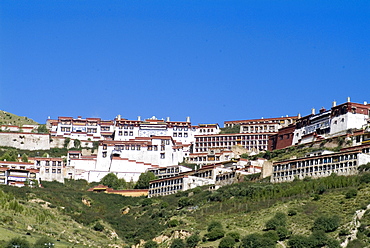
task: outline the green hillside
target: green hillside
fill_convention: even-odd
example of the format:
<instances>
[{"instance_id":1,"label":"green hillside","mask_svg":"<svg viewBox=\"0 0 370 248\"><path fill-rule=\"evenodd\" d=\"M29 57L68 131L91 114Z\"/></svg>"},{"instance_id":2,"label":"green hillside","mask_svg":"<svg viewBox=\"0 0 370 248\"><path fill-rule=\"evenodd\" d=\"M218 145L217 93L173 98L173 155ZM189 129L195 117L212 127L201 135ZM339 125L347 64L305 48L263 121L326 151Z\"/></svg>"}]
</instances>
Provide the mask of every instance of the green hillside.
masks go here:
<instances>
[{"instance_id":1,"label":"green hillside","mask_svg":"<svg viewBox=\"0 0 370 248\"><path fill-rule=\"evenodd\" d=\"M38 123L31 119L30 119L27 117L18 116L14 114L4 111L0 110L0 125L14 125L18 126L27 125L37 125Z\"/></svg>"},{"instance_id":2,"label":"green hillside","mask_svg":"<svg viewBox=\"0 0 370 248\"><path fill-rule=\"evenodd\" d=\"M188 247L193 247L190 243L198 243L196 247L281 247L337 247L356 230L358 239L349 242L348 247L366 247L370 240L370 212L366 209L370 202L370 174L364 173L358 176L346 177L333 175L327 178L298 180L290 183L272 184L265 182L245 182L223 187L211 193L206 186L164 197L152 198L134 198L102 193L94 193L85 191L91 186L82 180L76 181L70 180L63 184L55 182L43 182L44 188L19 188L7 186L0 187L0 206L2 214L0 221L0 237L5 237L3 243L11 237L3 236L9 232L12 236L23 235L28 232L32 235L27 237L33 241L42 234L58 240L56 247L68 247L73 244L81 246L102 247L115 243L123 247L154 239L162 241L159 247L171 247L172 242L183 242L178 237L188 240ZM353 226L353 222L356 211L361 219L358 227ZM147 247L157 247L148 242Z\"/></svg>"}]
</instances>

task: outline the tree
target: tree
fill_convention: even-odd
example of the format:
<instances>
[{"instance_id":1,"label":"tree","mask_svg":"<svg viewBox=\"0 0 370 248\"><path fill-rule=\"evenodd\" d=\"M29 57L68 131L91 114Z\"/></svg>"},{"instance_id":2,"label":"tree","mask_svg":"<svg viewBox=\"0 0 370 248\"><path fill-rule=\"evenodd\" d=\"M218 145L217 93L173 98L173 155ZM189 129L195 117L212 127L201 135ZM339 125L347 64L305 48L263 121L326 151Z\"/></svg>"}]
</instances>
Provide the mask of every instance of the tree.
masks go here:
<instances>
[{"instance_id":1,"label":"tree","mask_svg":"<svg viewBox=\"0 0 370 248\"><path fill-rule=\"evenodd\" d=\"M26 239L18 237L14 238L11 239L11 240L6 243L5 248L12 248L16 247L23 248L29 248L31 247L29 243Z\"/></svg>"},{"instance_id":2,"label":"tree","mask_svg":"<svg viewBox=\"0 0 370 248\"><path fill-rule=\"evenodd\" d=\"M47 133L48 133L48 130L45 124L42 124L38 126L37 131L39 133L44 133L42 134Z\"/></svg>"},{"instance_id":3,"label":"tree","mask_svg":"<svg viewBox=\"0 0 370 248\"><path fill-rule=\"evenodd\" d=\"M123 188L126 186L126 182L123 178L119 179L114 173L109 173L103 177L100 182L102 184L109 187L109 188L118 189Z\"/></svg>"},{"instance_id":4,"label":"tree","mask_svg":"<svg viewBox=\"0 0 370 248\"><path fill-rule=\"evenodd\" d=\"M33 247L34 248L41 248L54 247L54 240L50 239L52 238L46 237L42 237L38 239L35 243Z\"/></svg>"},{"instance_id":5,"label":"tree","mask_svg":"<svg viewBox=\"0 0 370 248\"><path fill-rule=\"evenodd\" d=\"M190 236L186 239L186 246L190 248L195 248L199 242L200 240L200 239L199 235L195 234L194 234Z\"/></svg>"},{"instance_id":6,"label":"tree","mask_svg":"<svg viewBox=\"0 0 370 248\"><path fill-rule=\"evenodd\" d=\"M79 139L75 139L74 142L74 148L79 149L81 148L81 141Z\"/></svg>"},{"instance_id":7,"label":"tree","mask_svg":"<svg viewBox=\"0 0 370 248\"><path fill-rule=\"evenodd\" d=\"M142 173L141 174L135 186L135 189L148 189L149 187L149 182L152 180L158 179L157 178L153 172L149 171L148 172Z\"/></svg>"},{"instance_id":8,"label":"tree","mask_svg":"<svg viewBox=\"0 0 370 248\"><path fill-rule=\"evenodd\" d=\"M22 162L24 162L28 163L28 156L25 154L23 154L21 160L22 158Z\"/></svg>"},{"instance_id":9,"label":"tree","mask_svg":"<svg viewBox=\"0 0 370 248\"><path fill-rule=\"evenodd\" d=\"M185 248L185 245L182 239L176 238L178 239L174 239L170 247L171 248Z\"/></svg>"},{"instance_id":10,"label":"tree","mask_svg":"<svg viewBox=\"0 0 370 248\"><path fill-rule=\"evenodd\" d=\"M217 228L222 229L223 227L221 223L222 222L216 221L212 221L208 226L207 230L208 232L212 231L212 230Z\"/></svg>"},{"instance_id":11,"label":"tree","mask_svg":"<svg viewBox=\"0 0 370 248\"><path fill-rule=\"evenodd\" d=\"M215 228L213 229L209 232L205 234L205 235L209 241L213 241L221 238L224 237L225 233L225 231L223 229L219 228Z\"/></svg>"},{"instance_id":12,"label":"tree","mask_svg":"<svg viewBox=\"0 0 370 248\"><path fill-rule=\"evenodd\" d=\"M64 139L64 143L63 146L64 148L68 148L69 144L71 139L67 137Z\"/></svg>"}]
</instances>

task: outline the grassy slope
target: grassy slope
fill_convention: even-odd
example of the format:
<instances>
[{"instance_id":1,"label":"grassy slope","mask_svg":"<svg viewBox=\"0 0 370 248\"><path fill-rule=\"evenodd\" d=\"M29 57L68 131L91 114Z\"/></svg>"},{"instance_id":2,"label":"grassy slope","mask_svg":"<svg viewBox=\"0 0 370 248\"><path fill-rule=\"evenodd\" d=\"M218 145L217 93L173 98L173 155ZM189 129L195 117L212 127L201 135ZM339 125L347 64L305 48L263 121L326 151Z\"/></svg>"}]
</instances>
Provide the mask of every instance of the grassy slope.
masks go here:
<instances>
[{"instance_id":1,"label":"grassy slope","mask_svg":"<svg viewBox=\"0 0 370 248\"><path fill-rule=\"evenodd\" d=\"M3 215L1 219L0 232L10 227L15 234L23 235L30 229L33 235L46 234L59 238L61 242L90 244L94 247L110 242L106 234L93 231L92 228L97 220L104 220L107 230L111 227L115 229L117 233L126 243L133 244L138 243L139 239L149 240L160 235L172 236L175 231L183 230L189 233L195 233L199 232L201 237L206 233L207 225L214 220L220 221L223 225L226 232L237 231L243 236L256 232L263 233L265 223L278 212L286 213L292 209L296 210L296 215L288 217L288 229L295 234L309 235L315 218L321 215L339 215L341 219L341 226L337 231L327 234L332 237L338 239L340 230L348 229L347 225L351 220L356 210L363 208L370 203L370 184L355 184L358 189L356 197L347 199L345 195L349 188L343 187L328 189L316 199L312 196L315 192L283 197L264 198L253 200L245 197L235 196L224 198L221 202L208 200L213 193L204 190L194 189L189 192L182 192L175 195L150 199L144 198L134 198L105 194L97 194L85 191L89 187L81 182L69 182L69 184L63 185L56 183L45 183L45 189L20 189L13 187L2 187L3 190L16 196L19 203L25 207L21 214L2 206ZM185 198L193 201L192 206L196 206L195 210L191 208L178 208L178 201ZM218 247L219 240L211 242L200 242L199 247ZM39 198L52 203L52 209L34 201ZM172 219L179 220L179 226L169 227L167 222ZM324 182L312 180L311 182L299 182L295 185L319 184ZM80 199L87 198L92 202L91 207L84 205ZM370 214L366 213L364 219L367 219L366 226L370 226ZM122 215L120 209L131 208L128 214ZM169 242L165 242L160 247L169 247ZM363 236L364 240L368 242L369 237ZM242 184L241 188L249 186ZM287 183L285 187L291 187Z\"/></svg>"},{"instance_id":2,"label":"grassy slope","mask_svg":"<svg viewBox=\"0 0 370 248\"><path fill-rule=\"evenodd\" d=\"M64 214L62 208L54 206L38 198L33 194L28 194L27 200L23 197L15 197L10 193L4 193L0 190L0 209L1 213L0 224L0 241L4 242L14 237L26 237L29 242L33 243L42 236L48 236L53 238L56 242L56 247L107 247L108 244L124 244L119 239L115 241L110 240L110 236L112 229L108 225L103 223L106 229L102 232L94 231L91 227L82 225L73 220L71 217Z\"/></svg>"},{"instance_id":3,"label":"grassy slope","mask_svg":"<svg viewBox=\"0 0 370 248\"><path fill-rule=\"evenodd\" d=\"M0 110L0 125L15 125L17 126L28 125L26 124L30 125L39 124L33 120L26 117L19 116L9 113L5 111Z\"/></svg>"}]
</instances>

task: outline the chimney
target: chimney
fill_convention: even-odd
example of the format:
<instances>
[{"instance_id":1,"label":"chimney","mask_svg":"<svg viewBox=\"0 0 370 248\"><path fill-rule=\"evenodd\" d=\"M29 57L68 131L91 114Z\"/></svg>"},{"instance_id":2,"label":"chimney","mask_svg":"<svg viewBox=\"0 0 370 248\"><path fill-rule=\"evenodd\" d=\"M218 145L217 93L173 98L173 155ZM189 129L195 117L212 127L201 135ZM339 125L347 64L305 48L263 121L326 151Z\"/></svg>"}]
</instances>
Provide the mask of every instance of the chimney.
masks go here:
<instances>
[{"instance_id":1,"label":"chimney","mask_svg":"<svg viewBox=\"0 0 370 248\"><path fill-rule=\"evenodd\" d=\"M166 122L170 122L170 117L166 117Z\"/></svg>"},{"instance_id":2,"label":"chimney","mask_svg":"<svg viewBox=\"0 0 370 248\"><path fill-rule=\"evenodd\" d=\"M350 97L347 97L347 102L351 102L351 101Z\"/></svg>"},{"instance_id":3,"label":"chimney","mask_svg":"<svg viewBox=\"0 0 370 248\"><path fill-rule=\"evenodd\" d=\"M141 121L141 116L138 116L137 120L140 121Z\"/></svg>"},{"instance_id":4,"label":"chimney","mask_svg":"<svg viewBox=\"0 0 370 248\"><path fill-rule=\"evenodd\" d=\"M335 100L332 102L332 107L336 107L337 104Z\"/></svg>"},{"instance_id":5,"label":"chimney","mask_svg":"<svg viewBox=\"0 0 370 248\"><path fill-rule=\"evenodd\" d=\"M190 117L186 117L186 122L189 122L190 124Z\"/></svg>"},{"instance_id":6,"label":"chimney","mask_svg":"<svg viewBox=\"0 0 370 248\"><path fill-rule=\"evenodd\" d=\"M313 115L315 115L315 108L312 108L311 113Z\"/></svg>"}]
</instances>

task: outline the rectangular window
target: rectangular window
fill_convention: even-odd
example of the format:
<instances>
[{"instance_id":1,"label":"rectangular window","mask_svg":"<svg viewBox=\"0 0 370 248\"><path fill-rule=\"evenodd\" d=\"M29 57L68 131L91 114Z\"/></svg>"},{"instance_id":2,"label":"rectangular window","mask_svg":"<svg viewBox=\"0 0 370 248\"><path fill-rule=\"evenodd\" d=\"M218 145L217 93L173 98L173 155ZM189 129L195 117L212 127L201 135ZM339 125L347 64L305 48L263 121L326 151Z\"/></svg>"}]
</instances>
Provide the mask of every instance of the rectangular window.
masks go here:
<instances>
[{"instance_id":1,"label":"rectangular window","mask_svg":"<svg viewBox=\"0 0 370 248\"><path fill-rule=\"evenodd\" d=\"M122 136L122 131L119 131L118 135L119 133L119 136Z\"/></svg>"},{"instance_id":2,"label":"rectangular window","mask_svg":"<svg viewBox=\"0 0 370 248\"><path fill-rule=\"evenodd\" d=\"M56 169L52 169L52 173L56 173Z\"/></svg>"},{"instance_id":3,"label":"rectangular window","mask_svg":"<svg viewBox=\"0 0 370 248\"><path fill-rule=\"evenodd\" d=\"M46 168L45 171L45 173L49 173L49 168Z\"/></svg>"},{"instance_id":4,"label":"rectangular window","mask_svg":"<svg viewBox=\"0 0 370 248\"><path fill-rule=\"evenodd\" d=\"M178 137L182 137L182 133L178 133Z\"/></svg>"},{"instance_id":5,"label":"rectangular window","mask_svg":"<svg viewBox=\"0 0 370 248\"><path fill-rule=\"evenodd\" d=\"M173 137L177 137L177 133L173 133Z\"/></svg>"},{"instance_id":6,"label":"rectangular window","mask_svg":"<svg viewBox=\"0 0 370 248\"><path fill-rule=\"evenodd\" d=\"M61 174L61 169L59 167L57 170L58 175L59 174Z\"/></svg>"},{"instance_id":7,"label":"rectangular window","mask_svg":"<svg viewBox=\"0 0 370 248\"><path fill-rule=\"evenodd\" d=\"M50 162L48 161L46 161L46 166L49 166L50 164Z\"/></svg>"},{"instance_id":8,"label":"rectangular window","mask_svg":"<svg viewBox=\"0 0 370 248\"><path fill-rule=\"evenodd\" d=\"M184 136L185 138L188 137L188 133L184 133Z\"/></svg>"},{"instance_id":9,"label":"rectangular window","mask_svg":"<svg viewBox=\"0 0 370 248\"><path fill-rule=\"evenodd\" d=\"M163 159L165 158L165 153L160 153L160 158Z\"/></svg>"},{"instance_id":10,"label":"rectangular window","mask_svg":"<svg viewBox=\"0 0 370 248\"><path fill-rule=\"evenodd\" d=\"M107 152L103 152L102 155L103 158L106 158L107 156Z\"/></svg>"},{"instance_id":11,"label":"rectangular window","mask_svg":"<svg viewBox=\"0 0 370 248\"><path fill-rule=\"evenodd\" d=\"M128 131L125 131L124 134L124 136L128 136Z\"/></svg>"},{"instance_id":12,"label":"rectangular window","mask_svg":"<svg viewBox=\"0 0 370 248\"><path fill-rule=\"evenodd\" d=\"M139 145L137 145L136 148L136 150L141 150L141 146Z\"/></svg>"},{"instance_id":13,"label":"rectangular window","mask_svg":"<svg viewBox=\"0 0 370 248\"><path fill-rule=\"evenodd\" d=\"M161 147L161 151L164 151L165 150L165 146L163 144Z\"/></svg>"},{"instance_id":14,"label":"rectangular window","mask_svg":"<svg viewBox=\"0 0 370 248\"><path fill-rule=\"evenodd\" d=\"M133 131L130 131L129 134L129 136L133 136Z\"/></svg>"},{"instance_id":15,"label":"rectangular window","mask_svg":"<svg viewBox=\"0 0 370 248\"><path fill-rule=\"evenodd\" d=\"M154 147L153 145L154 151L155 151L159 150L158 149L157 145L155 145Z\"/></svg>"}]
</instances>

